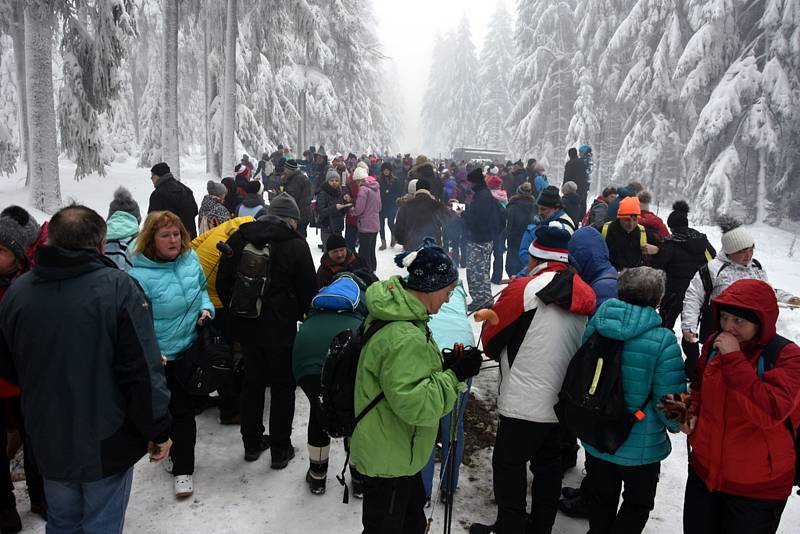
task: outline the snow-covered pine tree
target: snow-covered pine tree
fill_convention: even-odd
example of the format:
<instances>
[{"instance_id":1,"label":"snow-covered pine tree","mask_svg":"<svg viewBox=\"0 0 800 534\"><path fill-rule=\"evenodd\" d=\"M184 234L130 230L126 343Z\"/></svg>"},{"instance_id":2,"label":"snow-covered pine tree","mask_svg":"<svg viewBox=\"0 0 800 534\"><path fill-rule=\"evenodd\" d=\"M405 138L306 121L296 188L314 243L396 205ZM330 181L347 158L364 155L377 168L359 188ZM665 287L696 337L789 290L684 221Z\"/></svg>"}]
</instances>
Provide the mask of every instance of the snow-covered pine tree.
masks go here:
<instances>
[{"instance_id":1,"label":"snow-covered pine tree","mask_svg":"<svg viewBox=\"0 0 800 534\"><path fill-rule=\"evenodd\" d=\"M25 30L25 57L27 81L28 120L30 132L30 199L32 207L53 214L61 207L61 197L59 176L55 113L53 101L52 51L56 20L56 0L31 0L26 5L24 14Z\"/></svg>"},{"instance_id":2,"label":"snow-covered pine tree","mask_svg":"<svg viewBox=\"0 0 800 534\"><path fill-rule=\"evenodd\" d=\"M162 156L161 117L161 106L162 96L161 77L156 74L150 74L141 101L141 109L139 113L140 123L140 153L138 165L142 167L150 167L163 160ZM160 47L149 47L149 55L151 60L150 65L160 65Z\"/></svg>"},{"instance_id":3,"label":"snow-covered pine tree","mask_svg":"<svg viewBox=\"0 0 800 534\"><path fill-rule=\"evenodd\" d=\"M225 175L232 173L236 161L235 154L235 115L237 102L236 79L236 58L238 27L237 9L239 0L227 0L225 42L224 55L225 59L224 78L224 88L222 95L222 170Z\"/></svg>"},{"instance_id":4,"label":"snow-covered pine tree","mask_svg":"<svg viewBox=\"0 0 800 534\"><path fill-rule=\"evenodd\" d=\"M448 152L455 147L464 146L474 146L477 140L477 113L480 97L478 82L479 70L475 46L472 41L471 32L468 19L464 16L461 20L453 37L452 76L449 80L453 83L449 89L449 104L445 121L445 139L447 144Z\"/></svg>"},{"instance_id":5,"label":"snow-covered pine tree","mask_svg":"<svg viewBox=\"0 0 800 534\"><path fill-rule=\"evenodd\" d=\"M447 146L444 127L447 110L446 106L449 96L449 90L451 86L449 70L452 65L450 59L453 40L450 34L444 36L437 34L434 40L431 65L428 77L428 82L423 101L422 113L423 135L423 145L427 151L433 154L447 153L451 147Z\"/></svg>"},{"instance_id":6,"label":"snow-covered pine tree","mask_svg":"<svg viewBox=\"0 0 800 534\"><path fill-rule=\"evenodd\" d=\"M0 93L0 174L9 174L16 171L18 160L20 156L20 144L18 122L19 107L17 103L18 98L14 74L14 60L12 48L12 38L0 32L0 86L6 89ZM2 4L0 4L0 16L5 16Z\"/></svg>"},{"instance_id":7,"label":"snow-covered pine tree","mask_svg":"<svg viewBox=\"0 0 800 534\"><path fill-rule=\"evenodd\" d=\"M512 107L507 78L513 66L514 52L510 16L502 0L497 5L489 23L488 31L481 51L479 72L480 102L478 110L478 143L486 147L509 151L511 135L505 124Z\"/></svg>"}]
</instances>

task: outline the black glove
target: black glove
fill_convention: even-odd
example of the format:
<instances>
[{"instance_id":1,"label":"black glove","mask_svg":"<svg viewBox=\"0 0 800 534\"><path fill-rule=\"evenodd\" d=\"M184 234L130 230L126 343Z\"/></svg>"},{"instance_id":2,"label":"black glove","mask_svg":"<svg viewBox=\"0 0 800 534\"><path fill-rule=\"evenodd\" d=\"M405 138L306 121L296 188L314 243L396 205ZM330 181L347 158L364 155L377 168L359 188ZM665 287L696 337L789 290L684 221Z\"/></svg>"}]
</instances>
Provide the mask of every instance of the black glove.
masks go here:
<instances>
[{"instance_id":1,"label":"black glove","mask_svg":"<svg viewBox=\"0 0 800 534\"><path fill-rule=\"evenodd\" d=\"M474 347L465 347L463 351L463 356L454 362L450 368L461 383L472 377L478 375L483 359L481 350Z\"/></svg>"},{"instance_id":2,"label":"black glove","mask_svg":"<svg viewBox=\"0 0 800 534\"><path fill-rule=\"evenodd\" d=\"M442 355L443 361L442 366L443 370L447 370L451 368L455 362L463 356L463 345L456 344L453 348L446 348L442 350Z\"/></svg>"}]
</instances>

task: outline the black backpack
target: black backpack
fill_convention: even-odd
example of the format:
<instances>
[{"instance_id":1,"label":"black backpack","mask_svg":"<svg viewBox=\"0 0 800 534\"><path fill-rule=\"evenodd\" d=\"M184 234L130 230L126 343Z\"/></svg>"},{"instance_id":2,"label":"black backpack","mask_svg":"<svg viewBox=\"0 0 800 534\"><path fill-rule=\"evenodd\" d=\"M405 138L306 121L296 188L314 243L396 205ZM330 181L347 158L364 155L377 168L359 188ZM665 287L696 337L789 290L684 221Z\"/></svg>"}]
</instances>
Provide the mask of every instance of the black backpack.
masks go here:
<instances>
[{"instance_id":1,"label":"black backpack","mask_svg":"<svg viewBox=\"0 0 800 534\"><path fill-rule=\"evenodd\" d=\"M711 274L707 262L699 270L700 277L703 285L704 293L704 299L700 314L700 321L698 333L700 343L704 343L712 333L718 330L718 326L713 323L713 313L711 305L711 296L713 289L713 282L711 278ZM727 268L731 264L726 262L722 266L715 276L719 277L723 270ZM756 259L752 259L752 263L758 270L763 270L762 266Z\"/></svg>"},{"instance_id":2,"label":"black backpack","mask_svg":"<svg viewBox=\"0 0 800 534\"><path fill-rule=\"evenodd\" d=\"M572 434L601 452L612 454L628 439L634 423L644 418L644 409L651 400L652 391L640 409L633 413L629 412L624 397L621 368L622 341L609 339L595 332L588 338L571 359L559 395L559 400L554 409L560 422L566 426Z\"/></svg>"},{"instance_id":3,"label":"black backpack","mask_svg":"<svg viewBox=\"0 0 800 534\"><path fill-rule=\"evenodd\" d=\"M793 342L779 335L775 335L768 343L763 350L758 362L758 375L761 380L765 371L773 369L779 354L784 347ZM800 432L798 432L797 422L793 422L788 416L784 422L792 437L794 442L795 454L795 465L794 486L800 486ZM796 493L800 496L800 488Z\"/></svg>"},{"instance_id":4,"label":"black backpack","mask_svg":"<svg viewBox=\"0 0 800 534\"><path fill-rule=\"evenodd\" d=\"M266 244L261 249L251 243L247 243L242 251L232 292L231 301L228 307L231 314L238 317L254 319L259 317L262 309L263 299L270 285L270 278L272 251L270 244Z\"/></svg>"}]
</instances>

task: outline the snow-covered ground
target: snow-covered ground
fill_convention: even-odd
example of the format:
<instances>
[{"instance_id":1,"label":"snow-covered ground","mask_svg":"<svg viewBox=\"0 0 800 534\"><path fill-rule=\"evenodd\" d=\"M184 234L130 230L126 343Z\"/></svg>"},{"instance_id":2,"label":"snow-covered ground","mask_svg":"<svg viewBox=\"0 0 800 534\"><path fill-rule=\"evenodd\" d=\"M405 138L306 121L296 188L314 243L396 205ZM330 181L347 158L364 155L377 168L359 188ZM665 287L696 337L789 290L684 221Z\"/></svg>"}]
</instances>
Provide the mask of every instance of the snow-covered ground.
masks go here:
<instances>
[{"instance_id":1,"label":"snow-covered ground","mask_svg":"<svg viewBox=\"0 0 800 534\"><path fill-rule=\"evenodd\" d=\"M197 418L198 438L196 452L195 493L192 499L179 502L173 498L172 477L160 467L143 461L136 465L133 492L128 510L126 533L148 533L188 532L202 534L235 532L243 534L268 532L287 533L360 532L361 502L354 499L343 505L341 489L334 477L344 463L344 451L339 439L332 444L328 490L324 496L310 495L303 479L308 465L305 444L308 402L298 389L293 441L297 452L296 458L282 471L270 470L268 453L255 463L245 463L238 428L217 425L215 410L209 410ZM106 217L114 189L119 185L127 186L145 213L152 188L148 169L136 168L134 160L116 163L108 169L106 177L90 176L79 182L73 181L74 164L62 158L60 168L63 200L86 204ZM656 504L645 532L659 534L680 532L684 486L687 472L686 441L682 435L672 436L673 454L663 463ZM790 233L763 225L749 227L756 240L756 256L766 268L774 285L800 295L800 270L791 254L800 256L800 245ZM456 499L454 517L465 528L474 521L492 523L495 514L491 485L491 449L486 449L472 468L462 466L460 487ZM198 203L205 193L206 182L203 159L183 158L181 165L183 181L193 189ZM12 203L29 207L23 178L0 177L0 209ZM24 483L17 483L18 507L23 517L25 532L44 533L44 521L30 514ZM794 340L800 339L800 310L781 308L778 331ZM797 533L800 523L800 497L793 494L783 515L780 534ZM559 515L553 532L561 534L578 534L588 530L588 522ZM490 369L476 379L473 387L480 398L492 396L498 372ZM378 275L382 278L399 272L393 262L393 250L378 251ZM566 474L564 484L577 486L581 477L582 457L579 466ZM431 533L441 529L442 505L436 505ZM717 247L719 241L719 229L700 227ZM319 260L318 238L312 234L308 239L315 259ZM40 222L47 218L42 212L31 211Z\"/></svg>"}]
</instances>

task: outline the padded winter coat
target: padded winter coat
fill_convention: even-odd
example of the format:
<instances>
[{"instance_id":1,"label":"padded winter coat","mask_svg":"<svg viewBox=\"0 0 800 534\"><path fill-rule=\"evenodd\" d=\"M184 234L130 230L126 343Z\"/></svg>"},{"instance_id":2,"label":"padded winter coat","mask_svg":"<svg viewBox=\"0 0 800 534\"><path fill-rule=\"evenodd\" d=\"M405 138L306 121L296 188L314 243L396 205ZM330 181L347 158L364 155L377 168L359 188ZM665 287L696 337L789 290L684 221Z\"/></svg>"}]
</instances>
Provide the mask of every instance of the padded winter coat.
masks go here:
<instances>
[{"instance_id":1,"label":"padded winter coat","mask_svg":"<svg viewBox=\"0 0 800 534\"><path fill-rule=\"evenodd\" d=\"M540 264L531 271L531 275L513 279L492 308L499 317L498 325L484 324L481 338L487 355L500 362L501 380L499 387L497 412L506 417L541 423L558 423L553 407L556 403L570 359L580 346L588 316L595 311L595 296L590 287L564 263L549 262Z\"/></svg>"},{"instance_id":2,"label":"padded winter coat","mask_svg":"<svg viewBox=\"0 0 800 534\"><path fill-rule=\"evenodd\" d=\"M351 210L351 214L357 218L357 227L359 232L367 234L376 233L380 230L380 220L381 202L380 187L376 179L370 176L363 181L360 185L355 205Z\"/></svg>"},{"instance_id":3,"label":"padded winter coat","mask_svg":"<svg viewBox=\"0 0 800 534\"><path fill-rule=\"evenodd\" d=\"M192 238L197 236L195 218L198 213L198 208L191 189L184 184L175 179L171 173L167 173L156 180L155 189L150 195L148 213L156 211L170 211L178 216Z\"/></svg>"},{"instance_id":4,"label":"padded winter coat","mask_svg":"<svg viewBox=\"0 0 800 534\"><path fill-rule=\"evenodd\" d=\"M577 192L578 196L584 196L584 199L588 191L588 184L589 180L584 161L580 157L570 158L565 164L564 177L563 182L572 181L576 184L578 189ZM574 220L579 221L580 216Z\"/></svg>"},{"instance_id":5,"label":"padded winter coat","mask_svg":"<svg viewBox=\"0 0 800 534\"><path fill-rule=\"evenodd\" d=\"M670 232L660 217L654 213L650 211L642 209L639 219L639 223L649 230L658 241L660 242L666 239L670 236Z\"/></svg>"},{"instance_id":6,"label":"padded winter coat","mask_svg":"<svg viewBox=\"0 0 800 534\"><path fill-rule=\"evenodd\" d=\"M301 216L300 223L301 226L309 223L312 215L311 206L313 198L312 186L308 177L303 172L295 172L282 183L281 187L282 191L287 193L293 197L298 207Z\"/></svg>"},{"instance_id":7,"label":"padded winter coat","mask_svg":"<svg viewBox=\"0 0 800 534\"><path fill-rule=\"evenodd\" d=\"M554 226L562 229L572 234L575 230L575 224L562 208L539 224L530 224L525 231L519 245L518 256L524 267L528 264L529 254L528 249L535 239L535 230L541 226Z\"/></svg>"},{"instance_id":8,"label":"padded winter coat","mask_svg":"<svg viewBox=\"0 0 800 534\"><path fill-rule=\"evenodd\" d=\"M610 264L608 248L600 233L592 227L585 227L577 230L568 243L569 260L583 280L589 283L595 293L598 309L605 301L617 297L617 270Z\"/></svg>"},{"instance_id":9,"label":"padded winter coat","mask_svg":"<svg viewBox=\"0 0 800 534\"><path fill-rule=\"evenodd\" d=\"M335 189L326 182L321 187L316 197L316 208L319 220L319 227L330 233L336 233L340 234L344 229L344 220L347 209L339 210L336 208L336 204L345 204L344 197L344 191L340 188Z\"/></svg>"},{"instance_id":10,"label":"padded winter coat","mask_svg":"<svg viewBox=\"0 0 800 534\"><path fill-rule=\"evenodd\" d=\"M441 349L451 348L457 343L475 346L475 338L470 321L467 315L467 294L461 282L459 282L450 297L448 302L443 305L437 314L431 316L428 325L435 341Z\"/></svg>"},{"instance_id":11,"label":"padded winter coat","mask_svg":"<svg viewBox=\"0 0 800 534\"><path fill-rule=\"evenodd\" d=\"M473 198L461 217L465 222L468 241L475 243L485 243L494 241L505 229L505 214L500 202L496 199L486 185L482 183L473 186Z\"/></svg>"},{"instance_id":12,"label":"padded winter coat","mask_svg":"<svg viewBox=\"0 0 800 534\"><path fill-rule=\"evenodd\" d=\"M116 211L107 219L107 228L106 241L104 251L104 255L111 259L122 271L128 271L132 266L131 260L129 259L128 250L132 242L138 234L139 230L139 222L134 215L124 211Z\"/></svg>"},{"instance_id":13,"label":"padded winter coat","mask_svg":"<svg viewBox=\"0 0 800 534\"><path fill-rule=\"evenodd\" d=\"M378 319L393 321L376 332L361 351L355 382L355 413L360 413L382 390L386 397L358 423L351 440L351 461L361 473L373 477L395 477L416 475L427 463L437 435L440 418L451 410L459 393L465 389L465 385L459 382L452 370L443 371L441 354L427 327L428 316L425 306L405 289L400 276L393 276L388 280L374 283L366 291L366 301L369 312L367 322Z\"/></svg>"},{"instance_id":14,"label":"padded winter coat","mask_svg":"<svg viewBox=\"0 0 800 534\"><path fill-rule=\"evenodd\" d=\"M225 242L242 224L255 221L253 217L246 216L232 219L199 236L192 241L192 247L197 254L204 272L208 280L207 289L209 297L215 308L224 308L225 304L221 301L216 289L216 281L221 254L217 247L218 242Z\"/></svg>"},{"instance_id":15,"label":"padded winter coat","mask_svg":"<svg viewBox=\"0 0 800 534\"><path fill-rule=\"evenodd\" d=\"M785 499L791 492L795 462L794 445L785 421L788 416L796 428L800 419L800 348L794 343L785 346L778 355L773 369L764 371L760 379L757 368L762 349L776 333L775 326L779 311L773 290L767 283L756 280L739 280L712 301L713 316L718 317L718 305L726 304L753 310L760 319L761 327L756 339L743 344L739 351L722 354L712 351L711 343L705 344L697 369L698 380L692 385L692 400L698 411L697 425L688 440L692 448L689 459L690 466L710 490L757 499Z\"/></svg>"},{"instance_id":16,"label":"padded winter coat","mask_svg":"<svg viewBox=\"0 0 800 534\"><path fill-rule=\"evenodd\" d=\"M604 303L591 319L584 335L584 341L596 331L608 338L623 341L622 356L622 375L624 395L628 410L632 413L644 406L645 419L634 423L630 436L614 454L602 453L587 443L583 443L587 453L617 465L636 466L659 462L666 458L671 452L671 444L666 429L675 432L679 429L679 424L666 418L656 406L665 394L686 392L686 381L681 351L673 332L661 327L661 318L654 308L635 305L616 299L611 299ZM651 399L645 404L652 391Z\"/></svg>"},{"instance_id":17,"label":"padded winter coat","mask_svg":"<svg viewBox=\"0 0 800 534\"><path fill-rule=\"evenodd\" d=\"M309 375L320 375L331 342L336 335L348 329L354 332L358 329L365 317L360 310L355 312L350 311L317 310L313 308L300 328L293 344L292 363L294 378L298 381L303 377Z\"/></svg>"},{"instance_id":18,"label":"padded winter coat","mask_svg":"<svg viewBox=\"0 0 800 534\"><path fill-rule=\"evenodd\" d=\"M450 211L444 204L433 198L429 191L421 190L416 192L410 200L398 200L399 208L395 224L394 234L398 243L402 244L405 250L416 250L422 243L425 237L433 237L437 244L442 245L444 229L450 217Z\"/></svg>"},{"instance_id":19,"label":"padded winter coat","mask_svg":"<svg viewBox=\"0 0 800 534\"><path fill-rule=\"evenodd\" d=\"M197 338L196 321L202 310L207 310L214 316L214 307L205 288L205 276L198 257L193 249L180 254L174 261L159 262L154 261L141 254L133 256L133 267L128 274L138 281L150 301L156 335L161 353L169 360L173 360L192 345Z\"/></svg>"}]
</instances>

